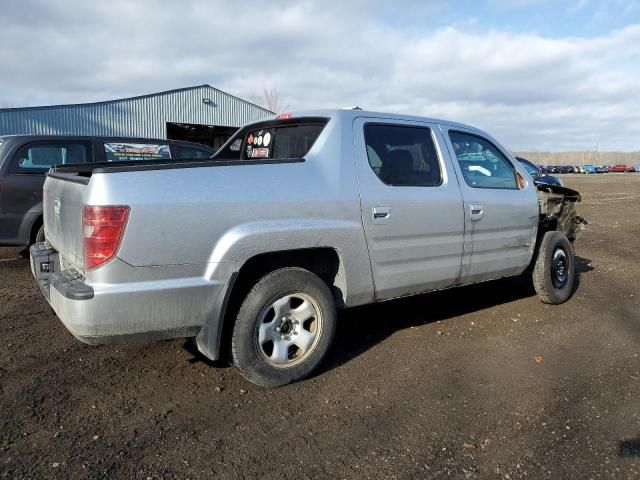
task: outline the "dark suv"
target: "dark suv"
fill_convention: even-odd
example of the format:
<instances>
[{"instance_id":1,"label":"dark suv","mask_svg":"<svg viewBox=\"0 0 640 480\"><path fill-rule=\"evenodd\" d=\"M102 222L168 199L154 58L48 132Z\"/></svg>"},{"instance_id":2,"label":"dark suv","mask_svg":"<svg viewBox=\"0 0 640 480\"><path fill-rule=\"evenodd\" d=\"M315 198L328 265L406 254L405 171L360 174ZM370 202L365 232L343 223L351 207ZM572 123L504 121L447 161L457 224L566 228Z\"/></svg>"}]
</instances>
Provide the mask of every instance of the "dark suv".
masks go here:
<instances>
[{"instance_id":1,"label":"dark suv","mask_svg":"<svg viewBox=\"0 0 640 480\"><path fill-rule=\"evenodd\" d=\"M63 164L77 164L95 162L166 160L180 158L207 158L214 154L215 150L205 145L172 140L112 137L18 135L0 137L0 245L26 245L43 240L42 217L42 189L46 173L52 165Z\"/></svg>"}]
</instances>

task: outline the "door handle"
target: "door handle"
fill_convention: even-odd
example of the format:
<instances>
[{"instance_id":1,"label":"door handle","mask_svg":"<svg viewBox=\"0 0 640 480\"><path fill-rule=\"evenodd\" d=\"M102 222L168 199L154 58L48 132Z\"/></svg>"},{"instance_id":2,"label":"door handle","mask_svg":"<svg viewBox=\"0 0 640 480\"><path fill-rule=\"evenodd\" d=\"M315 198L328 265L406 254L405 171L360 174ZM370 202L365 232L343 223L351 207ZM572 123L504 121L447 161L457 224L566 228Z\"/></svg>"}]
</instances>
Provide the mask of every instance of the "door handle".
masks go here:
<instances>
[{"instance_id":1,"label":"door handle","mask_svg":"<svg viewBox=\"0 0 640 480\"><path fill-rule=\"evenodd\" d=\"M473 220L478 220L482 218L484 211L483 205L479 204L471 204L470 207L470 219Z\"/></svg>"},{"instance_id":2,"label":"door handle","mask_svg":"<svg viewBox=\"0 0 640 480\"><path fill-rule=\"evenodd\" d=\"M388 220L391 215L391 208L384 206L378 206L372 208L372 219L374 223L384 223Z\"/></svg>"}]
</instances>

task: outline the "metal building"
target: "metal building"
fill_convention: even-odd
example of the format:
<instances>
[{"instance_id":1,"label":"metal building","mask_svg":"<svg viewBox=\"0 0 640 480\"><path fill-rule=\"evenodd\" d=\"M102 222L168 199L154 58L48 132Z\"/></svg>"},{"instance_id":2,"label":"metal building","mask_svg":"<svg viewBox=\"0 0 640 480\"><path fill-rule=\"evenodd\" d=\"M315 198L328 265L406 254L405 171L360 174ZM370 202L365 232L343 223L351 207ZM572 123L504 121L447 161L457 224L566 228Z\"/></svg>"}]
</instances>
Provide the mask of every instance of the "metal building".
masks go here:
<instances>
[{"instance_id":1,"label":"metal building","mask_svg":"<svg viewBox=\"0 0 640 480\"><path fill-rule=\"evenodd\" d=\"M163 138L194 141L207 144L217 148L240 126L250 121L269 117L275 113L205 84L135 97L92 103L0 109L0 135L23 134L63 134Z\"/></svg>"}]
</instances>

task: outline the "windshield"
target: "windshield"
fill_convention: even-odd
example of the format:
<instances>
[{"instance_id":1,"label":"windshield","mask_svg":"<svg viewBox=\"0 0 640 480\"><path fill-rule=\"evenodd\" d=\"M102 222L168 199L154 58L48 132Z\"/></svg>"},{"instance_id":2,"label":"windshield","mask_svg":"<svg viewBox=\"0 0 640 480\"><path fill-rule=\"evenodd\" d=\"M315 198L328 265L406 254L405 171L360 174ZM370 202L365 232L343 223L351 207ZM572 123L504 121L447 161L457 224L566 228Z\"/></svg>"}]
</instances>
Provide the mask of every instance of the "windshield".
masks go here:
<instances>
[{"instance_id":1,"label":"windshield","mask_svg":"<svg viewBox=\"0 0 640 480\"><path fill-rule=\"evenodd\" d=\"M248 125L240 130L215 154L213 158L228 160L268 160L301 159L308 153L328 122L327 118L308 118L275 120Z\"/></svg>"}]
</instances>

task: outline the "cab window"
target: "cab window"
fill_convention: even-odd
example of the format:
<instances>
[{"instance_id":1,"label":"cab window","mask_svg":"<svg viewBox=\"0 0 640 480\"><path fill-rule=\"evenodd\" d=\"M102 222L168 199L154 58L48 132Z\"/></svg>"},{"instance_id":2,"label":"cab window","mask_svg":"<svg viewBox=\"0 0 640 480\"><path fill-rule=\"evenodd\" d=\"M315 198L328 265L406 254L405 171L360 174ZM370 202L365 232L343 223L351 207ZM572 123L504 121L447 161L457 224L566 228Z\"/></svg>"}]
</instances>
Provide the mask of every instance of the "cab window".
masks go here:
<instances>
[{"instance_id":1,"label":"cab window","mask_svg":"<svg viewBox=\"0 0 640 480\"><path fill-rule=\"evenodd\" d=\"M55 142L37 142L25 146L20 149L14 162L11 170L16 173L42 173L48 171L50 167L54 165L77 164L88 163L91 159L91 152L89 142L67 142L63 143Z\"/></svg>"},{"instance_id":2,"label":"cab window","mask_svg":"<svg viewBox=\"0 0 640 480\"><path fill-rule=\"evenodd\" d=\"M364 129L365 142L368 161L373 171L384 184L395 186L439 186L442 182L441 170L430 128L387 124L365 124Z\"/></svg>"},{"instance_id":3,"label":"cab window","mask_svg":"<svg viewBox=\"0 0 640 480\"><path fill-rule=\"evenodd\" d=\"M517 181L514 167L508 159L489 141L479 136L459 132L451 131L449 135L465 181L471 188L518 189Z\"/></svg>"},{"instance_id":4,"label":"cab window","mask_svg":"<svg viewBox=\"0 0 640 480\"><path fill-rule=\"evenodd\" d=\"M221 160L281 160L304 159L328 123L328 119L324 118L306 117L307 118L268 121L244 127L233 136L231 140L215 154L214 158Z\"/></svg>"}]
</instances>

